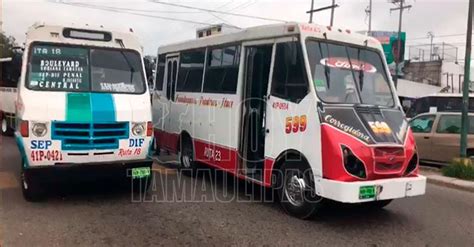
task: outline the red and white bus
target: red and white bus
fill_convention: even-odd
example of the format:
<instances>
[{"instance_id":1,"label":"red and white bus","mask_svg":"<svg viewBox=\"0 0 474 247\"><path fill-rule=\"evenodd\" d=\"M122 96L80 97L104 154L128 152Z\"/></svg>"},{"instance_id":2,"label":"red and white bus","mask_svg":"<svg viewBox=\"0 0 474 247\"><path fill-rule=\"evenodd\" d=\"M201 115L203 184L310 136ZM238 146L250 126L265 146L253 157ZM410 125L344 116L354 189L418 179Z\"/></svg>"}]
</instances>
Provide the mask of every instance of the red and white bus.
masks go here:
<instances>
[{"instance_id":1,"label":"red and white bus","mask_svg":"<svg viewBox=\"0 0 474 247\"><path fill-rule=\"evenodd\" d=\"M292 215L303 218L313 215L325 199L348 203L365 203L375 208L381 208L394 199L425 194L426 178L418 174L418 159L415 142L404 115L386 64L380 43L375 39L345 30L310 24L287 23L249 28L232 32L206 36L201 32L195 40L159 47L153 106L156 146L178 154L182 168L194 168L198 162L226 171L246 180L277 189L283 208Z\"/></svg>"}]
</instances>

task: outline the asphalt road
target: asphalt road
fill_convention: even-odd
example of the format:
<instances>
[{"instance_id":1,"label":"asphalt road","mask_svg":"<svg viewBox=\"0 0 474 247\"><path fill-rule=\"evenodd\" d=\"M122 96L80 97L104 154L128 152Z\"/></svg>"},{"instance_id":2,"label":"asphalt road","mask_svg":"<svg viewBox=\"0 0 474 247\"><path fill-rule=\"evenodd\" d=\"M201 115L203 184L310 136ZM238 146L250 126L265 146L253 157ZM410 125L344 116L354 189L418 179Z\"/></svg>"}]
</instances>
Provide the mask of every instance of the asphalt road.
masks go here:
<instances>
[{"instance_id":1,"label":"asphalt road","mask_svg":"<svg viewBox=\"0 0 474 247\"><path fill-rule=\"evenodd\" d=\"M258 187L242 181L236 182L231 176L214 171L196 178L181 176L173 169L168 169L162 166L155 166L155 182L152 192L144 198L131 194L126 185L111 181L100 181L96 183L62 184L52 189L47 201L39 203L27 203L22 197L18 181L20 163L18 150L12 138L3 138L0 143L0 246L69 246L73 245L92 246L197 245L278 245L385 246L471 246L474 242L474 194L436 186L429 185L425 196L395 201L384 210L376 212L363 211L358 208L333 205L325 209L313 220L305 221L293 218L282 212L277 203L271 201L272 194ZM218 197L218 202L212 200Z\"/></svg>"}]
</instances>

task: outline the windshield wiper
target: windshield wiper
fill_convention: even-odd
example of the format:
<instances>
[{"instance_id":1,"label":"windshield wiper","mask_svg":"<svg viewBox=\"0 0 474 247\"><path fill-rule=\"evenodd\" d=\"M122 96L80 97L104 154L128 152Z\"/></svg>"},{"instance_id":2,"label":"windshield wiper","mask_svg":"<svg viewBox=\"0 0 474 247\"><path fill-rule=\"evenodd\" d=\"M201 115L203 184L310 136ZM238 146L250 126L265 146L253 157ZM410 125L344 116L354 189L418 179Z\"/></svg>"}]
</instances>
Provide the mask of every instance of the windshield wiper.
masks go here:
<instances>
[{"instance_id":1,"label":"windshield wiper","mask_svg":"<svg viewBox=\"0 0 474 247\"><path fill-rule=\"evenodd\" d=\"M325 62L323 66L324 66L324 72L326 79L326 81L328 89L330 89L330 69L328 65L326 64L328 63L327 59L329 59L329 55ZM322 58L323 56L322 48L321 46L321 42L318 42L318 44L320 51ZM327 47L328 52L329 54L329 49ZM327 46L327 43L326 44Z\"/></svg>"},{"instance_id":2,"label":"windshield wiper","mask_svg":"<svg viewBox=\"0 0 474 247\"><path fill-rule=\"evenodd\" d=\"M364 65L362 65L361 70L359 72L359 81L360 89L361 91L363 90L364 80L365 72L364 70L365 62L364 60ZM360 59L360 57L361 49L358 49L358 57L357 59L362 62ZM368 42L368 40L366 40L364 41L365 45L365 48L367 48Z\"/></svg>"},{"instance_id":3,"label":"windshield wiper","mask_svg":"<svg viewBox=\"0 0 474 247\"><path fill-rule=\"evenodd\" d=\"M124 53L125 52L121 51L120 52L124 58L126 62L129 67L131 75L130 73L130 80L129 84L132 84L133 80L133 75L135 72L135 71L132 65L127 57Z\"/></svg>"},{"instance_id":4,"label":"windshield wiper","mask_svg":"<svg viewBox=\"0 0 474 247\"><path fill-rule=\"evenodd\" d=\"M365 75L364 69L364 65L361 65L361 67L359 71L359 86L361 91L363 90L364 80L364 73ZM358 61L361 61L360 58L361 49L358 49Z\"/></svg>"},{"instance_id":5,"label":"windshield wiper","mask_svg":"<svg viewBox=\"0 0 474 247\"><path fill-rule=\"evenodd\" d=\"M355 75L354 70L351 59L350 58L349 51L347 46L344 46L346 51L346 55L350 65L350 70L354 81L354 85L356 89L357 94L359 99L359 102L362 102L361 95L359 88L356 83L357 81Z\"/></svg>"}]
</instances>

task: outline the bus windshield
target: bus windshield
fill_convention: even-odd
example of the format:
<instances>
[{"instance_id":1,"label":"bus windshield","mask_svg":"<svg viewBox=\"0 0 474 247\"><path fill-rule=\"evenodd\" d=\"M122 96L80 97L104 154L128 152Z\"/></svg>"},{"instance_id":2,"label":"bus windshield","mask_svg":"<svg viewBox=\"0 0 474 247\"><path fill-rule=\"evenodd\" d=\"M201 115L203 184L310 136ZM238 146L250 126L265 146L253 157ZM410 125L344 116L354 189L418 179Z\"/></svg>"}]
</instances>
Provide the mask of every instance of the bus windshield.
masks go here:
<instances>
[{"instance_id":1,"label":"bus windshield","mask_svg":"<svg viewBox=\"0 0 474 247\"><path fill-rule=\"evenodd\" d=\"M368 48L345 45L312 40L307 40L306 44L310 66L314 84L318 95L321 100L328 103L364 104L388 107L393 107L395 102L393 96L382 59L378 52Z\"/></svg>"},{"instance_id":2,"label":"bus windshield","mask_svg":"<svg viewBox=\"0 0 474 247\"><path fill-rule=\"evenodd\" d=\"M32 46L28 66L28 75L26 85L30 90L47 91L90 92L124 93L137 94L141 94L145 92L146 88L144 80L142 63L139 53L129 50L98 48L75 46L69 46L45 44Z\"/></svg>"}]
</instances>

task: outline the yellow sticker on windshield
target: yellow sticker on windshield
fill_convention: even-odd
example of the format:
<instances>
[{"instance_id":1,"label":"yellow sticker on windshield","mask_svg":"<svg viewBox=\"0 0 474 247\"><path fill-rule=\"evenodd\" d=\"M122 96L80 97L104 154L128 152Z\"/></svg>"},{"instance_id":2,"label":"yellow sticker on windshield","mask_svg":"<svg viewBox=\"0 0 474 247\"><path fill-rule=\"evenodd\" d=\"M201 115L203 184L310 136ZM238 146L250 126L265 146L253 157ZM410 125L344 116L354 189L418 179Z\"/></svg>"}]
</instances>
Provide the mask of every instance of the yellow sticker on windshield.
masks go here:
<instances>
[{"instance_id":1,"label":"yellow sticker on windshield","mask_svg":"<svg viewBox=\"0 0 474 247\"><path fill-rule=\"evenodd\" d=\"M370 127L375 134L391 134L392 132L391 128L390 128L386 122L380 121L369 121L368 123Z\"/></svg>"}]
</instances>

